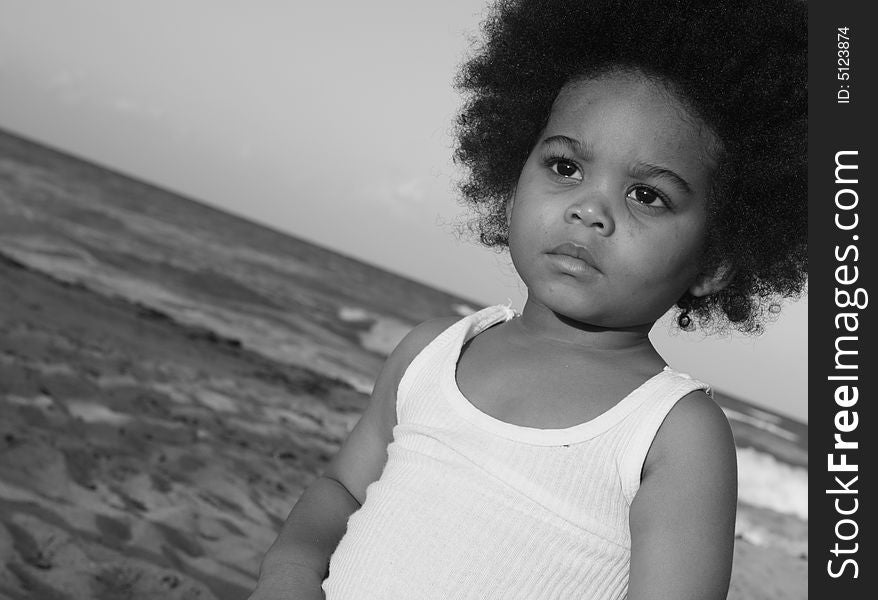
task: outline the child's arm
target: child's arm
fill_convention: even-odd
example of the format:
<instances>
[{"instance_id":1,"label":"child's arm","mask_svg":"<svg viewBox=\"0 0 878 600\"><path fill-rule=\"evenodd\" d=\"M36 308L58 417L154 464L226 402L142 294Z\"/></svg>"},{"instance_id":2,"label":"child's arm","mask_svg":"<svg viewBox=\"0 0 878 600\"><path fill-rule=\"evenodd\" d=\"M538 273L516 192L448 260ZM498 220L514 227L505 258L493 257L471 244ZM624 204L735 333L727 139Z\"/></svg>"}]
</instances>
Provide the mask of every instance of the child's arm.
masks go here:
<instances>
[{"instance_id":1,"label":"child's arm","mask_svg":"<svg viewBox=\"0 0 878 600\"><path fill-rule=\"evenodd\" d=\"M632 542L628 600L724 600L727 595L732 563L737 492L737 476L735 447L728 421L720 408L701 391L686 395L670 412L658 432L644 464L641 485L631 505L630 522Z\"/></svg>"},{"instance_id":2,"label":"child's arm","mask_svg":"<svg viewBox=\"0 0 878 600\"><path fill-rule=\"evenodd\" d=\"M321 476L307 488L291 511L276 540L262 560L258 585L250 600L293 599L323 599L321 584L327 571L330 556L345 532L348 518L364 502L366 487L379 477L386 461L386 448L392 438L392 430L396 423L396 395L400 380L413 358L442 331L455 322L455 317L425 322L414 329L404 338L386 361L375 383L369 405L343 445Z\"/></svg>"}]
</instances>

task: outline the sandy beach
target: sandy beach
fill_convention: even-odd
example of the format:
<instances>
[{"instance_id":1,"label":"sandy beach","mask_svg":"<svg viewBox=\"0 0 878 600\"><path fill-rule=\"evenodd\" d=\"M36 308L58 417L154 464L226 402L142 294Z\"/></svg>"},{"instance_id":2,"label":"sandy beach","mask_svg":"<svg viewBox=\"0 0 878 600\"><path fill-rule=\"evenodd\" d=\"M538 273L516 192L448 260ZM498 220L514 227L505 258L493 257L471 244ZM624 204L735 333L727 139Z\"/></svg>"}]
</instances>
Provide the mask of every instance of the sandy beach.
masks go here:
<instances>
[{"instance_id":1,"label":"sandy beach","mask_svg":"<svg viewBox=\"0 0 878 600\"><path fill-rule=\"evenodd\" d=\"M0 393L0 444L0 596L8 598L101 598L243 598L254 583L259 561L294 499L331 454L366 399L346 385L306 371L274 366L207 332L178 325L153 312L96 295L75 286L63 285L4 260L0 262Z\"/></svg>"}]
</instances>

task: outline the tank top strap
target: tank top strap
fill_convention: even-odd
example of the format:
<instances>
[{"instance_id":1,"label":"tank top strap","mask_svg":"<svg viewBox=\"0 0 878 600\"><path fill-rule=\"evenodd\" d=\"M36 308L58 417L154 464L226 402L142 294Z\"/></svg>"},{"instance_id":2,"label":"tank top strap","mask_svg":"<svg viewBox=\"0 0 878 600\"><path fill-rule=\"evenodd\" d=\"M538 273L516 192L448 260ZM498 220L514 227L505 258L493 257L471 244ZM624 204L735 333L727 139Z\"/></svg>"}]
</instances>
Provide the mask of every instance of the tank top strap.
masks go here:
<instances>
[{"instance_id":1,"label":"tank top strap","mask_svg":"<svg viewBox=\"0 0 878 600\"><path fill-rule=\"evenodd\" d=\"M495 324L513 318L517 313L508 305L493 305L461 318L441 333L423 348L410 363L403 375L397 389L397 421L400 422L401 412L414 385L426 382L434 386L441 380L449 352L458 357L460 349L467 339Z\"/></svg>"},{"instance_id":2,"label":"tank top strap","mask_svg":"<svg viewBox=\"0 0 878 600\"><path fill-rule=\"evenodd\" d=\"M641 404L636 411L633 411L622 425L627 439L627 446L618 459L623 493L630 506L640 485L643 463L659 429L669 413L679 400L693 391L703 390L712 398L712 392L709 385L694 378L687 374L676 371L666 366L660 376L650 381L649 399Z\"/></svg>"}]
</instances>

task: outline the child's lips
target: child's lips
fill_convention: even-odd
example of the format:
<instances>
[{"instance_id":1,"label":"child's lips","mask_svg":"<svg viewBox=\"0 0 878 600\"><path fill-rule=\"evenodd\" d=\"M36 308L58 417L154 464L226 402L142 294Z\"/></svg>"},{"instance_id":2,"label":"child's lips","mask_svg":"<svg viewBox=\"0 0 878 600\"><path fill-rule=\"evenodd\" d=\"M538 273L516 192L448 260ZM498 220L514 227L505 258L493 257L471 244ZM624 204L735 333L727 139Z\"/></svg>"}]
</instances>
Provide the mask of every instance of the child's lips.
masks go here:
<instances>
[{"instance_id":1,"label":"child's lips","mask_svg":"<svg viewBox=\"0 0 878 600\"><path fill-rule=\"evenodd\" d=\"M547 253L555 262L566 270L576 273L584 273L590 271L601 271L596 267L594 258L591 253L586 247L570 242L565 242L555 247Z\"/></svg>"}]
</instances>

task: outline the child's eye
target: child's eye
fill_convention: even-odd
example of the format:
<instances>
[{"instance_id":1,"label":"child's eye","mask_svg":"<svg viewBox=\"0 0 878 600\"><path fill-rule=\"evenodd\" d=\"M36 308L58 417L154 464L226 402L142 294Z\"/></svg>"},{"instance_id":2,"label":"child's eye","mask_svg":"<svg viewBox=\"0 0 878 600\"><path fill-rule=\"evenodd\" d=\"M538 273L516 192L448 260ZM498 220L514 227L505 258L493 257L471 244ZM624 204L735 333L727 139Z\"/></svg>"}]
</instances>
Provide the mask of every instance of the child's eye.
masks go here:
<instances>
[{"instance_id":1,"label":"child's eye","mask_svg":"<svg viewBox=\"0 0 878 600\"><path fill-rule=\"evenodd\" d=\"M667 209L671 208L671 203L665 195L656 189L645 185L639 185L631 188L628 193L627 197L637 203L643 206L658 209Z\"/></svg>"},{"instance_id":2,"label":"child's eye","mask_svg":"<svg viewBox=\"0 0 878 600\"><path fill-rule=\"evenodd\" d=\"M577 164L569 160L561 158L553 158L547 161L547 166L555 173L560 176L567 179L582 180L583 177Z\"/></svg>"}]
</instances>

